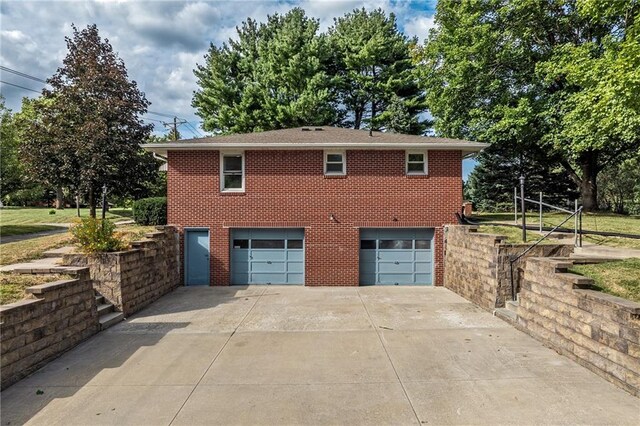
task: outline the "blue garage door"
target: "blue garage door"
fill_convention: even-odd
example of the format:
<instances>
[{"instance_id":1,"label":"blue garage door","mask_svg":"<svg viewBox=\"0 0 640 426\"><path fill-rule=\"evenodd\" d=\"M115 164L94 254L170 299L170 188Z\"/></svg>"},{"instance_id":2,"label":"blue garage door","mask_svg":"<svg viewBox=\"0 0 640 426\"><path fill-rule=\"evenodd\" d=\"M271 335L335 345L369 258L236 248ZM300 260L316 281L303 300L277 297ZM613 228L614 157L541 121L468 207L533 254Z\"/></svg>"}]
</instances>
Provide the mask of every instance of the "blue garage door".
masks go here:
<instances>
[{"instance_id":1,"label":"blue garage door","mask_svg":"<svg viewBox=\"0 0 640 426\"><path fill-rule=\"evenodd\" d=\"M434 233L433 229L362 229L360 235L360 285L432 285L432 279L433 237Z\"/></svg>"},{"instance_id":2,"label":"blue garage door","mask_svg":"<svg viewBox=\"0 0 640 426\"><path fill-rule=\"evenodd\" d=\"M231 232L231 268L232 284L304 284L304 229L236 229Z\"/></svg>"}]
</instances>

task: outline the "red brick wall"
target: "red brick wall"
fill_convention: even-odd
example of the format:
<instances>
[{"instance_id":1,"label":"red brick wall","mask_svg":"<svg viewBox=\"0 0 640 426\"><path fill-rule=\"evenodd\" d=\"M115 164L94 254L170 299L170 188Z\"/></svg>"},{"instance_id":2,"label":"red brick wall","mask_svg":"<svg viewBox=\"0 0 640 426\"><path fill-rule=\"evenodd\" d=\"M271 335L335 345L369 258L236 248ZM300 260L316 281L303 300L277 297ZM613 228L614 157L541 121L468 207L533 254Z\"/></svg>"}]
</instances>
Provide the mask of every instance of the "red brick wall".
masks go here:
<instances>
[{"instance_id":1,"label":"red brick wall","mask_svg":"<svg viewBox=\"0 0 640 426\"><path fill-rule=\"evenodd\" d=\"M443 225L457 222L454 214L459 211L462 203L461 153L457 151L430 151L428 155L428 176L405 176L405 151L347 151L347 177L325 177L323 173L323 151L245 151L245 194L219 193L219 151L169 152L168 173L168 223L179 227L210 227L211 267L211 285L229 285L229 227L305 227L305 285L358 285L359 227L436 227L434 246L435 285L443 285ZM335 216L336 222L329 221L331 213Z\"/></svg>"}]
</instances>

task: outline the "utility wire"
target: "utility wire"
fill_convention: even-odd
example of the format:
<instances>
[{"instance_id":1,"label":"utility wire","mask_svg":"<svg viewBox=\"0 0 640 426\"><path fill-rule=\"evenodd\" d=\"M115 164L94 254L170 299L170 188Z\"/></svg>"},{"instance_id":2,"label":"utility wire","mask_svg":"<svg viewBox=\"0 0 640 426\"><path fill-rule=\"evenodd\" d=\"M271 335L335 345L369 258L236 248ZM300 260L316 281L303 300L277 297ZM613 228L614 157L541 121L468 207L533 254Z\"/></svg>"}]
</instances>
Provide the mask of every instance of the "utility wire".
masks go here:
<instances>
[{"instance_id":1,"label":"utility wire","mask_svg":"<svg viewBox=\"0 0 640 426\"><path fill-rule=\"evenodd\" d=\"M4 66L0 66L0 70L4 71L45 84L49 84L46 80L24 73L20 71L9 68ZM163 113L152 111L147 111L148 115L149 114L171 118L176 118L181 120L186 121L186 119L179 117L175 115ZM15 84L0 80L0 83L7 84L19 88L37 93L41 93L42 92ZM188 122L187 121L187 126L190 127L190 131L195 135L203 136L197 129ZM144 118L147 120L159 122L164 123L163 121L148 118Z\"/></svg>"},{"instance_id":2,"label":"utility wire","mask_svg":"<svg viewBox=\"0 0 640 426\"><path fill-rule=\"evenodd\" d=\"M48 84L47 81L37 77L21 72L4 66L0 66L0 70L15 74L16 75L36 81L46 84Z\"/></svg>"},{"instance_id":3,"label":"utility wire","mask_svg":"<svg viewBox=\"0 0 640 426\"><path fill-rule=\"evenodd\" d=\"M29 91L37 93L41 93L40 91L29 88L1 80L0 79L0 83L12 86L23 89Z\"/></svg>"}]
</instances>

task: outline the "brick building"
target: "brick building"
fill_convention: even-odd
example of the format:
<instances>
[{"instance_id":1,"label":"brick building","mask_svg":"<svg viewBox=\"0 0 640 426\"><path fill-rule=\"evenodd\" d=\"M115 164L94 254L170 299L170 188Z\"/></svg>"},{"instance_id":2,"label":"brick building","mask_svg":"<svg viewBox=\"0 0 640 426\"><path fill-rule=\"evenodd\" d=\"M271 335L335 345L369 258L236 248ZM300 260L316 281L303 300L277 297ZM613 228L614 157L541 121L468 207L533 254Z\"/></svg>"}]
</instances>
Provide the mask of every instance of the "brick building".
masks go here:
<instances>
[{"instance_id":1,"label":"brick building","mask_svg":"<svg viewBox=\"0 0 640 426\"><path fill-rule=\"evenodd\" d=\"M326 127L279 130L145 145L145 149L166 157L168 161L168 223L180 228L183 259L183 277L185 285L276 284L333 285L401 284L441 285L443 275L443 225L454 223L462 205L462 158L483 149L484 144L457 140Z\"/></svg>"}]
</instances>

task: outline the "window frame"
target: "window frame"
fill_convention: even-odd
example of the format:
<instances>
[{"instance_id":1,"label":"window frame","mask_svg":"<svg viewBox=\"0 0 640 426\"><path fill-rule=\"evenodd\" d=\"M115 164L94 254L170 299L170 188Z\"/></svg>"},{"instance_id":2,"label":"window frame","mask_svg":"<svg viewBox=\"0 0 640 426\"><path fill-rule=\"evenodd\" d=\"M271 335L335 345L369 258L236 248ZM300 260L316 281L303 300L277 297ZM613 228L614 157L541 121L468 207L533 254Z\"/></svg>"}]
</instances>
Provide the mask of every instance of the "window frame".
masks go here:
<instances>
[{"instance_id":1,"label":"window frame","mask_svg":"<svg viewBox=\"0 0 640 426\"><path fill-rule=\"evenodd\" d=\"M406 151L405 160L405 171L406 175L421 176L428 175L428 151ZM409 166L410 162L409 160L409 156L415 154L419 154L423 155L423 171L409 171ZM418 164L419 162L412 161L413 164Z\"/></svg>"},{"instance_id":2,"label":"window frame","mask_svg":"<svg viewBox=\"0 0 640 426\"><path fill-rule=\"evenodd\" d=\"M245 155L244 151L221 151L220 154L219 178L220 180L220 192L227 193L240 193L245 192ZM241 188L225 188L225 181L224 158L232 156L240 156L241 160Z\"/></svg>"},{"instance_id":3,"label":"window frame","mask_svg":"<svg viewBox=\"0 0 640 426\"><path fill-rule=\"evenodd\" d=\"M323 167L324 175L331 176L345 176L347 173L347 161L346 150L325 150L323 153ZM327 167L328 164L342 164L342 172L328 171ZM328 155L341 155L342 159L341 163L335 162L328 162Z\"/></svg>"}]
</instances>

